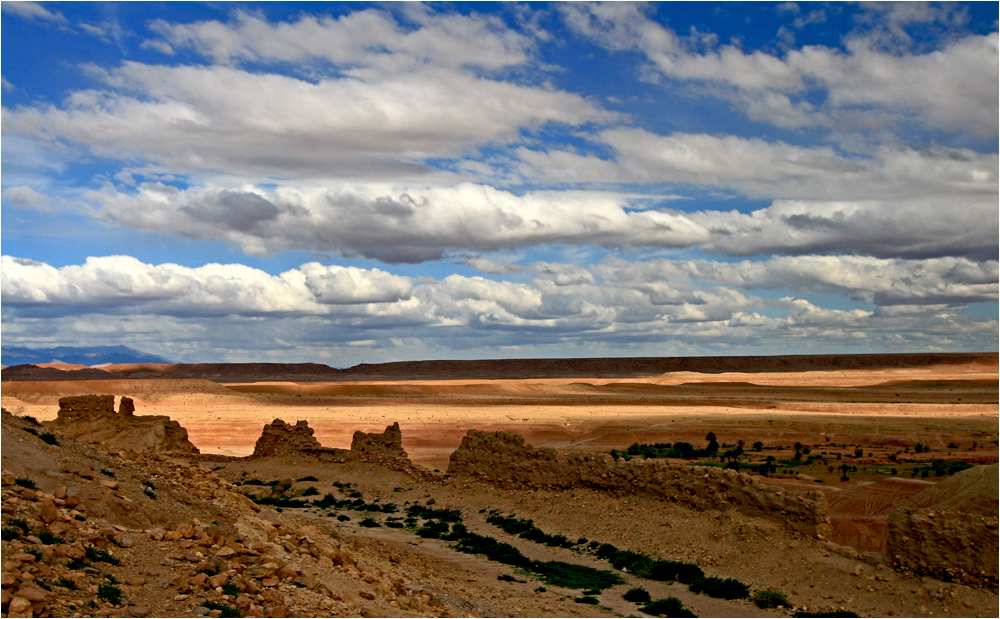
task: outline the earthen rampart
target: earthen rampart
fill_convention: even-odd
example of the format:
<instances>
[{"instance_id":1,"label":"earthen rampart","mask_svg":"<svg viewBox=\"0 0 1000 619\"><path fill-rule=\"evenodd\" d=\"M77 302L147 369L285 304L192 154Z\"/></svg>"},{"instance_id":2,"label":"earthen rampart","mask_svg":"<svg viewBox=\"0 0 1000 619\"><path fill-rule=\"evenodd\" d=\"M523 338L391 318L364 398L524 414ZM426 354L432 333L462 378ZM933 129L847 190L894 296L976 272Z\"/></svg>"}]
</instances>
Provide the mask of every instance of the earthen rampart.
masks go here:
<instances>
[{"instance_id":1,"label":"earthen rampart","mask_svg":"<svg viewBox=\"0 0 1000 619\"><path fill-rule=\"evenodd\" d=\"M470 476L511 487L556 488L588 487L617 495L646 495L684 504L699 509L725 510L736 509L748 514L775 519L790 529L811 536L829 536L827 501L819 492L793 493L762 484L746 474L720 468L693 466L657 460L613 460L610 455L589 453L562 453L526 444L522 436L511 433L470 430L458 449L452 454L448 474L454 476Z\"/></svg>"},{"instance_id":2,"label":"earthen rampart","mask_svg":"<svg viewBox=\"0 0 1000 619\"><path fill-rule=\"evenodd\" d=\"M114 395L86 395L60 398L57 418L44 424L61 435L85 442L100 443L108 447L137 451L198 453L198 449L189 441L187 431L177 422L166 416L137 416L133 399L122 396L119 411L114 410Z\"/></svg>"},{"instance_id":3,"label":"earthen rampart","mask_svg":"<svg viewBox=\"0 0 1000 619\"><path fill-rule=\"evenodd\" d=\"M289 424L280 419L275 419L272 423L264 426L262 433L256 444L252 457L300 456L324 462L343 463L352 461L373 463L397 470L418 474L420 471L413 466L402 446L402 434L397 422L390 426L382 433L367 433L360 431L355 432L350 450L323 447L314 436L314 429L310 428L307 420L300 420L294 425Z\"/></svg>"},{"instance_id":4,"label":"earthen rampart","mask_svg":"<svg viewBox=\"0 0 1000 619\"><path fill-rule=\"evenodd\" d=\"M962 472L911 498L889 515L886 554L889 562L897 569L971 585L984 585L997 589L1000 549L998 545L998 464L987 466L978 466Z\"/></svg>"}]
</instances>

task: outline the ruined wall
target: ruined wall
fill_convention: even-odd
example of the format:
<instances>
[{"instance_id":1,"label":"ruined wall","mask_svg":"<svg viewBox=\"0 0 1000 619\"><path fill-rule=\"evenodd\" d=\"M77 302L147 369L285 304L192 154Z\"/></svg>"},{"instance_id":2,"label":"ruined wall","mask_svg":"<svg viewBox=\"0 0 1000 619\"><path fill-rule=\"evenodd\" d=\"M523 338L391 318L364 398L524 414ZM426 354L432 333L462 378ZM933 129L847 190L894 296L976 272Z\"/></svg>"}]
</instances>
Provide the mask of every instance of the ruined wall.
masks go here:
<instances>
[{"instance_id":1,"label":"ruined wall","mask_svg":"<svg viewBox=\"0 0 1000 619\"><path fill-rule=\"evenodd\" d=\"M261 435L256 442L253 454L254 457L269 457L286 454L292 454L310 450L322 449L322 445L314 437L314 430L309 427L307 420L300 420L293 426L280 419L274 419L271 424L264 425Z\"/></svg>"},{"instance_id":2,"label":"ruined wall","mask_svg":"<svg viewBox=\"0 0 1000 619\"><path fill-rule=\"evenodd\" d=\"M86 395L60 398L57 419L43 424L58 434L84 442L98 443L116 449L137 451L198 453L198 449L189 441L187 431L177 422L166 416L136 416L134 403L131 398L122 397L118 413L114 411L114 395Z\"/></svg>"},{"instance_id":3,"label":"ruined wall","mask_svg":"<svg viewBox=\"0 0 1000 619\"><path fill-rule=\"evenodd\" d=\"M614 461L608 454L578 453L561 454L552 449L539 449L526 444L522 436L510 433L470 430L460 446L451 456L447 474L455 476L471 476L512 487L551 488L589 487L618 495L645 495L685 504L696 508L717 510L736 509L752 515L775 519L792 530L813 536L829 534L826 499L819 492L793 493L759 483L749 475L726 469L675 464L664 461L635 459Z\"/></svg>"},{"instance_id":4,"label":"ruined wall","mask_svg":"<svg viewBox=\"0 0 1000 619\"><path fill-rule=\"evenodd\" d=\"M886 551L889 561L898 569L971 585L998 586L998 555L998 476L1000 465L973 467L939 483L935 487L914 496L890 514Z\"/></svg>"},{"instance_id":5,"label":"ruined wall","mask_svg":"<svg viewBox=\"0 0 1000 619\"><path fill-rule=\"evenodd\" d=\"M351 448L351 452L361 461L381 463L398 458L408 459L408 455L402 448L402 434L398 422L386 427L384 433L367 433L360 431L354 432Z\"/></svg>"},{"instance_id":6,"label":"ruined wall","mask_svg":"<svg viewBox=\"0 0 1000 619\"><path fill-rule=\"evenodd\" d=\"M375 433L355 432L350 450L323 447L313 436L314 431L305 420L300 420L293 427L280 419L275 419L271 424L265 425L261 436L256 443L253 457L300 456L323 462L341 463L352 462L366 462L376 464L407 473L415 477L424 478L431 474L413 466L402 446L402 434L398 423L388 426L383 433Z\"/></svg>"},{"instance_id":7,"label":"ruined wall","mask_svg":"<svg viewBox=\"0 0 1000 619\"><path fill-rule=\"evenodd\" d=\"M59 410L56 418L60 419L76 417L85 417L111 415L115 415L113 395L84 395L59 398Z\"/></svg>"}]
</instances>

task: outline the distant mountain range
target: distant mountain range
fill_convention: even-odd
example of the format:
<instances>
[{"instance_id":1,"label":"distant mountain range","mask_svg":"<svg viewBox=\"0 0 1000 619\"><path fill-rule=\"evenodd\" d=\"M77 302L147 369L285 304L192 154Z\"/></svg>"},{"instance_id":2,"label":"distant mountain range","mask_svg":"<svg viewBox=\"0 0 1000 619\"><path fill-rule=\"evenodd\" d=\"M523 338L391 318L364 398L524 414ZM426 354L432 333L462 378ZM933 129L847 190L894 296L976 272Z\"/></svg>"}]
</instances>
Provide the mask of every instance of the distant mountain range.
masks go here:
<instances>
[{"instance_id":1,"label":"distant mountain range","mask_svg":"<svg viewBox=\"0 0 1000 619\"><path fill-rule=\"evenodd\" d=\"M173 363L170 360L125 346L68 347L64 346L44 349L10 346L1 346L0 351L3 366L10 366L28 364L47 364L51 363L74 364L91 366L107 364L150 363Z\"/></svg>"}]
</instances>

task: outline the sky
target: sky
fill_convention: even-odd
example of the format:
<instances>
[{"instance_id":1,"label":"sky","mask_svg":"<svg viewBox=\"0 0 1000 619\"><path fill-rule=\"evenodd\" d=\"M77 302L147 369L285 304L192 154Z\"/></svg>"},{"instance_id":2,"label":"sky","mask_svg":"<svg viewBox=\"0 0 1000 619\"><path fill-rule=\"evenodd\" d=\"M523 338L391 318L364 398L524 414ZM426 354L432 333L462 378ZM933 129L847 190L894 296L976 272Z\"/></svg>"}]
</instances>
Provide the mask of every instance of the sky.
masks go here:
<instances>
[{"instance_id":1,"label":"sky","mask_svg":"<svg viewBox=\"0 0 1000 619\"><path fill-rule=\"evenodd\" d=\"M997 3L368 3L2 2L1 332L4 344L31 347L125 345L181 362L317 362L339 367L394 360L984 351L998 350L998 90Z\"/></svg>"}]
</instances>

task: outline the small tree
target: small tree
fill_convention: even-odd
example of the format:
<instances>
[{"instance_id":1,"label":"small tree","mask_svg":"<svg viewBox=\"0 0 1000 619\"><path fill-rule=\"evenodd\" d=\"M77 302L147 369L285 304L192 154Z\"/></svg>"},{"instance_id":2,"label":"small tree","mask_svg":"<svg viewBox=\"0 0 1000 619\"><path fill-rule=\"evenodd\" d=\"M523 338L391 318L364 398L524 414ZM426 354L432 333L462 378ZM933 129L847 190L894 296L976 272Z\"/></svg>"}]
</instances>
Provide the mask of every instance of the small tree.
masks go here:
<instances>
[{"instance_id":1,"label":"small tree","mask_svg":"<svg viewBox=\"0 0 1000 619\"><path fill-rule=\"evenodd\" d=\"M851 468L849 464L844 463L839 467L842 472L842 477L839 479L844 482L849 481L849 478L847 474Z\"/></svg>"},{"instance_id":2,"label":"small tree","mask_svg":"<svg viewBox=\"0 0 1000 619\"><path fill-rule=\"evenodd\" d=\"M717 453L719 449L719 444L716 436L713 432L709 432L706 436L706 441L709 441L705 451L711 454Z\"/></svg>"},{"instance_id":3,"label":"small tree","mask_svg":"<svg viewBox=\"0 0 1000 619\"><path fill-rule=\"evenodd\" d=\"M758 452L762 451L763 447L763 443L761 441L757 441L753 443L753 447L754 451Z\"/></svg>"}]
</instances>

